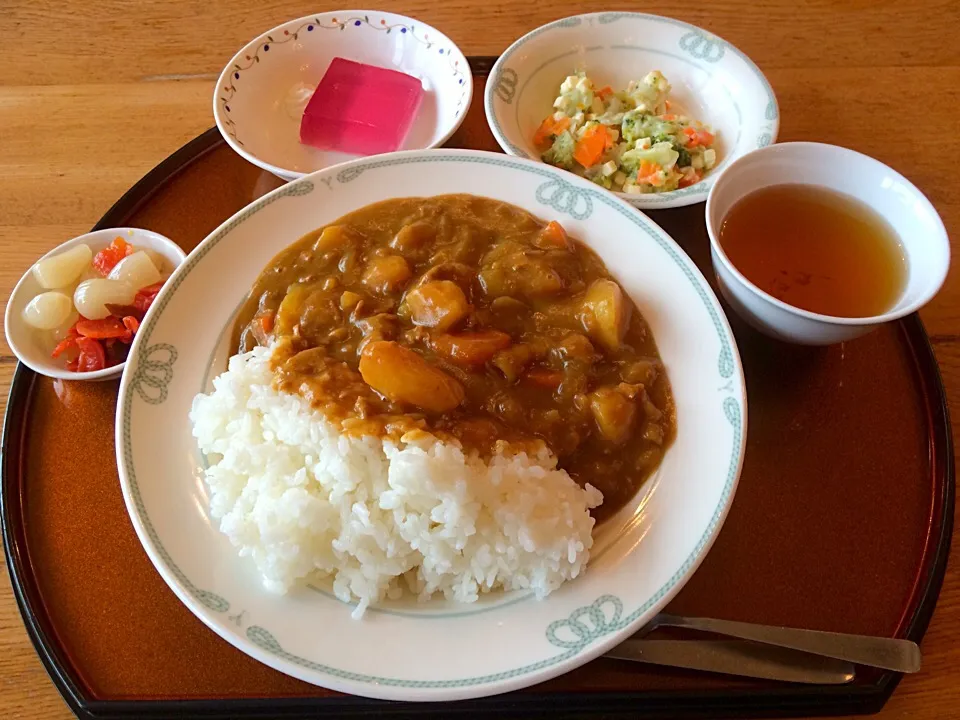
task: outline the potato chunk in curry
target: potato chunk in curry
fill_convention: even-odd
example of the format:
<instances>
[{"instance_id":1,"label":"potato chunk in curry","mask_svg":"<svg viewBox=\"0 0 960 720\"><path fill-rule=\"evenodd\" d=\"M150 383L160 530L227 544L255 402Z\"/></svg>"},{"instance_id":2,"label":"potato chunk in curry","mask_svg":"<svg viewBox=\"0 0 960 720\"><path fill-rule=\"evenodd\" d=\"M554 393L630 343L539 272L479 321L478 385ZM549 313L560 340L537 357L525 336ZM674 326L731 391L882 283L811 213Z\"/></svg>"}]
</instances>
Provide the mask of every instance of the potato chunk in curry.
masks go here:
<instances>
[{"instance_id":1,"label":"potato chunk in curry","mask_svg":"<svg viewBox=\"0 0 960 720\"><path fill-rule=\"evenodd\" d=\"M404 300L411 322L416 325L428 327L444 333L469 314L470 307L463 290L452 280L436 280L426 282L408 292Z\"/></svg>"},{"instance_id":2,"label":"potato chunk in curry","mask_svg":"<svg viewBox=\"0 0 960 720\"><path fill-rule=\"evenodd\" d=\"M675 432L675 414L669 383L652 336L640 312L592 251L568 235L557 220L546 223L507 203L465 195L390 200L362 208L305 237L274 258L255 283L237 322L234 339L241 353L255 344L273 345L277 387L301 395L349 433L400 437L412 431L425 432L482 455L506 446L527 451L546 443L573 478L601 489L605 503L592 512L601 520L630 500L661 459Z\"/></svg>"},{"instance_id":3,"label":"potato chunk in curry","mask_svg":"<svg viewBox=\"0 0 960 720\"><path fill-rule=\"evenodd\" d=\"M362 378L369 386L390 400L399 403L405 403L424 410L441 413L456 408L464 399L463 387L457 380L429 363L415 352L395 342L389 341L376 341L365 346L357 365Z\"/></svg>"}]
</instances>

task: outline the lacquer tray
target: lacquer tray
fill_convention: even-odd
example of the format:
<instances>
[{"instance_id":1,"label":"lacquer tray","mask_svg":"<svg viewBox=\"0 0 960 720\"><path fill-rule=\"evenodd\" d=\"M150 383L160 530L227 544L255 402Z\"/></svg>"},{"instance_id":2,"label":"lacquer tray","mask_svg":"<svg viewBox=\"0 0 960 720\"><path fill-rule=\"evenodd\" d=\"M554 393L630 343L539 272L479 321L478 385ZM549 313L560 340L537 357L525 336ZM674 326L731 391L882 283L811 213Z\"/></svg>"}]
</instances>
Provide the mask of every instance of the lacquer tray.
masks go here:
<instances>
[{"instance_id":1,"label":"lacquer tray","mask_svg":"<svg viewBox=\"0 0 960 720\"><path fill-rule=\"evenodd\" d=\"M62 382L40 377L20 364L11 387L2 443L2 521L7 563L24 622L42 660L70 708L85 718L216 717L348 717L360 715L409 716L704 718L864 713L879 710L900 680L897 674L860 668L851 685L824 687L747 680L601 659L548 683L504 696L444 705L406 705L343 696L288 678L237 651L201 624L170 592L144 554L126 514L116 472L113 430L117 383ZM938 367L919 317L913 315L854 342L821 350L782 345L761 337L730 315L744 361L751 420L745 465L733 508L713 549L694 577L668 608L670 612L835 631L921 639L934 608L949 551L954 499L952 436ZM239 158L212 129L178 151L141 180L103 218L97 227L134 225L162 232L190 250L227 217L280 182ZM702 205L650 213L712 278ZM471 58L477 81L473 109L449 145L497 150L483 117L482 86L494 58Z\"/></svg>"}]
</instances>

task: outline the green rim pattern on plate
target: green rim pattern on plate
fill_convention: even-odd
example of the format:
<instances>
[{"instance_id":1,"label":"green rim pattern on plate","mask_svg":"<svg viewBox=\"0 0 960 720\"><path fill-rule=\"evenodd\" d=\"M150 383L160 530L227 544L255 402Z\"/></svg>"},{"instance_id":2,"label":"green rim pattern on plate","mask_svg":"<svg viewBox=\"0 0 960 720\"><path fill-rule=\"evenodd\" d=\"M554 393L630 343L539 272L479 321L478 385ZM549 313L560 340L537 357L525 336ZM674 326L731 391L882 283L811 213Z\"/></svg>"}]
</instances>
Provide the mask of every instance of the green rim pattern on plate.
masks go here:
<instances>
[{"instance_id":1,"label":"green rim pattern on plate","mask_svg":"<svg viewBox=\"0 0 960 720\"><path fill-rule=\"evenodd\" d=\"M694 287L714 325L721 347L717 365L718 376L728 382L719 390L730 394L721 401L724 415L732 427L730 454L723 490L706 529L680 568L644 603L625 615L623 600L607 593L563 618L549 623L543 632L547 642L564 651L534 663L493 674L447 680L419 680L368 675L328 666L286 651L269 630L253 623L247 629L246 638L260 649L301 668L349 681L407 688L461 688L512 679L548 668L574 657L600 638L630 625L671 592L695 564L716 531L735 484L744 429L744 418L732 378L736 368L732 345L714 302L685 258L662 233L654 229L644 217L601 189L581 188L557 177L555 170L506 157L449 155L436 151L429 155L392 158L360 162L337 173L337 183L349 183L368 171L399 165L450 162L495 165L541 176L546 179L535 191L536 200L547 207L585 220L593 211L595 203L602 203L630 220L664 250ZM182 264L139 330L137 342L149 351L136 354L135 377L140 377L140 363L162 344L147 345L156 325L179 286L201 260L233 230L268 205L288 197L311 194L316 186L309 179L298 180L252 204L207 240ZM230 607L229 601L192 583L166 551L151 522L141 495L132 459L131 412L134 391L139 394L140 383L128 382L121 400L123 412L122 457L130 491L142 525L155 550L187 593L213 612L226 613Z\"/></svg>"}]
</instances>

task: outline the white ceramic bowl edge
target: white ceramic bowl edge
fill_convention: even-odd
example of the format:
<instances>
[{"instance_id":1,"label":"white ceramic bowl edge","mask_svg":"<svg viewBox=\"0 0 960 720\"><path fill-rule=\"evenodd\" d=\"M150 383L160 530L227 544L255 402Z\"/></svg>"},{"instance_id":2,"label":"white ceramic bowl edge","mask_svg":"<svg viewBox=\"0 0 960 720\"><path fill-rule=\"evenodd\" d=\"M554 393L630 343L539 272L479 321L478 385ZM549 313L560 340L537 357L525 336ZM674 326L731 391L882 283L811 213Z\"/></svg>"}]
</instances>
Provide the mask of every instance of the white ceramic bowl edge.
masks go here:
<instances>
[{"instance_id":1,"label":"white ceramic bowl edge","mask_svg":"<svg viewBox=\"0 0 960 720\"><path fill-rule=\"evenodd\" d=\"M299 126L303 107L290 105L289 94L295 88L314 88L335 56L407 73L422 80L426 94L403 149L426 149L440 146L449 139L466 117L473 95L473 80L468 62L455 43L438 30L409 17L381 11L348 9L306 16L289 21L259 35L238 51L222 70L213 93L214 118L223 138L235 151L250 162L288 181L314 171L355 159L357 155L322 151L299 143Z\"/></svg>"},{"instance_id":2,"label":"white ceramic bowl edge","mask_svg":"<svg viewBox=\"0 0 960 720\"><path fill-rule=\"evenodd\" d=\"M881 324L915 312L932 299L943 285L950 262L950 244L943 222L929 200L904 176L875 159L846 148L811 142L789 142L755 151L731 164L717 180L710 193L706 207L706 219L714 267L722 294L745 320L762 332L782 340L803 344L826 345L854 338ZM889 223L897 234L906 253L908 270L907 284L899 300L888 312L877 316L861 318L832 317L796 308L768 294L749 281L729 260L719 242L723 219L735 203L746 195L761 188L779 184L806 184L819 186L851 196L869 206ZM771 228L771 236L775 237L776 228Z\"/></svg>"},{"instance_id":3,"label":"white ceramic bowl edge","mask_svg":"<svg viewBox=\"0 0 960 720\"><path fill-rule=\"evenodd\" d=\"M679 110L712 126L717 134L718 165L700 183L671 192L641 195L615 194L636 207L653 209L683 206L704 201L713 182L724 166L749 151L776 142L779 129L779 107L771 85L756 65L741 51L728 42L696 26L671 18L641 13L607 12L578 15L558 20L531 31L512 44L495 63L484 96L486 119L497 141L507 154L533 159L541 157L531 141L536 128L549 112L562 79L582 67L598 82L618 89L654 69L661 69L672 85L671 99Z\"/></svg>"},{"instance_id":4,"label":"white ceramic bowl edge","mask_svg":"<svg viewBox=\"0 0 960 720\"><path fill-rule=\"evenodd\" d=\"M44 291L34 277L31 265L17 283L8 301L5 312L5 332L7 341L17 358L37 373L53 378L96 381L116 378L122 373L125 363L92 372L80 373L69 371L60 360L51 358L49 349L39 340L38 331L26 325L21 316L25 306L34 296ZM95 253L108 245L115 237L120 236L136 247L151 249L161 254L175 268L181 264L186 256L182 249L167 237L148 230L122 227L101 229L73 238L51 250L36 261L55 255L83 243L88 244Z\"/></svg>"}]
</instances>

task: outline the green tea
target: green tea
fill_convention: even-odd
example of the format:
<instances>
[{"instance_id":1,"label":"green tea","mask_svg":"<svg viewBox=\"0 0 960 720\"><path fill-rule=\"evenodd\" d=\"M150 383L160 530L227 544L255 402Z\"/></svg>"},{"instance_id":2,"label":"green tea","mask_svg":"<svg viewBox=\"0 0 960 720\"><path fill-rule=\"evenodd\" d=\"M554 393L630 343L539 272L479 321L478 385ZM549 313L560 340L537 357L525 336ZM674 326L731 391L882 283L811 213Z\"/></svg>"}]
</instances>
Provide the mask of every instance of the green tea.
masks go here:
<instances>
[{"instance_id":1,"label":"green tea","mask_svg":"<svg viewBox=\"0 0 960 720\"><path fill-rule=\"evenodd\" d=\"M790 305L820 314L838 317L868 317L883 314L894 306L902 294L907 279L907 265L904 250L894 230L879 214L862 202L844 194L810 185L778 185L757 190L737 202L722 221L720 245L733 265L749 280L764 291Z\"/></svg>"}]
</instances>

